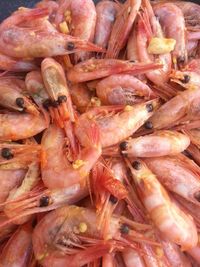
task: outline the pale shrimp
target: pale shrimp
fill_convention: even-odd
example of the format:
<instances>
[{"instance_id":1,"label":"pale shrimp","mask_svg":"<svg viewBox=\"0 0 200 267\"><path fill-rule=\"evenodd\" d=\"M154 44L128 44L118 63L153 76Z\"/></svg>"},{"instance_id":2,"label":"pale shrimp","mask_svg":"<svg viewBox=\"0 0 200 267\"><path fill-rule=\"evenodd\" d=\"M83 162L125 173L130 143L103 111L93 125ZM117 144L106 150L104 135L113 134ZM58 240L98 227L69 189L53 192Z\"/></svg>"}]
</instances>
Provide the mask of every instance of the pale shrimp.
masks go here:
<instances>
[{"instance_id":1,"label":"pale shrimp","mask_svg":"<svg viewBox=\"0 0 200 267\"><path fill-rule=\"evenodd\" d=\"M19 72L29 71L37 69L37 67L36 63L32 60L25 60L17 58L10 57L1 53L0 54L0 70L10 71Z\"/></svg>"},{"instance_id":2,"label":"pale shrimp","mask_svg":"<svg viewBox=\"0 0 200 267\"><path fill-rule=\"evenodd\" d=\"M100 133L100 138L102 147L106 147L117 144L123 140L127 138L139 129L145 122L155 111L159 105L159 101L156 99L143 103L137 104L133 106L125 106L127 107L119 106L104 106L92 108L78 118L75 128L75 133L78 139L82 145L87 145L90 141L85 134L85 129L90 125L91 121L95 121L99 127Z\"/></svg>"},{"instance_id":3,"label":"pale shrimp","mask_svg":"<svg viewBox=\"0 0 200 267\"><path fill-rule=\"evenodd\" d=\"M36 116L35 116L31 114L25 114L9 113L7 114L0 114L0 141L6 141L10 140L14 141L16 140L28 138L38 134L39 133L43 131L46 127L46 123L44 118L42 115Z\"/></svg>"},{"instance_id":4,"label":"pale shrimp","mask_svg":"<svg viewBox=\"0 0 200 267\"><path fill-rule=\"evenodd\" d=\"M117 14L117 15L111 34L108 45L108 48L106 54L106 58L117 58L121 49L124 48L130 33L135 20L139 10L141 6L141 0L127 0L120 8L120 9Z\"/></svg>"},{"instance_id":5,"label":"pale shrimp","mask_svg":"<svg viewBox=\"0 0 200 267\"><path fill-rule=\"evenodd\" d=\"M200 197L200 179L199 181L200 168L192 161L183 155L179 155L181 156L172 157L150 158L145 160L148 166L155 174L159 180L168 190L173 192L181 196L191 202L195 204L199 205Z\"/></svg>"},{"instance_id":6,"label":"pale shrimp","mask_svg":"<svg viewBox=\"0 0 200 267\"><path fill-rule=\"evenodd\" d=\"M145 263L143 259L139 253L136 250L132 249L128 249L128 248L122 252L124 262L125 262L126 267L146 267Z\"/></svg>"},{"instance_id":7,"label":"pale shrimp","mask_svg":"<svg viewBox=\"0 0 200 267\"><path fill-rule=\"evenodd\" d=\"M136 103L155 98L155 93L151 90L149 86L131 75L125 74L116 74L108 77L102 80L97 84L96 89L97 96L100 98L101 102L105 105L132 105Z\"/></svg>"},{"instance_id":8,"label":"pale shrimp","mask_svg":"<svg viewBox=\"0 0 200 267\"><path fill-rule=\"evenodd\" d=\"M82 113L85 112L87 108L90 104L92 99L92 93L84 83L80 83L78 84L74 84L69 87L70 92L72 101L73 103L76 107L78 111Z\"/></svg>"},{"instance_id":9,"label":"pale shrimp","mask_svg":"<svg viewBox=\"0 0 200 267\"><path fill-rule=\"evenodd\" d=\"M104 0L106 1L100 1L96 6L97 19L96 24L95 32L94 43L101 47L106 48L107 48L110 36L116 17L119 7L120 6L116 3L111 1Z\"/></svg>"},{"instance_id":10,"label":"pale shrimp","mask_svg":"<svg viewBox=\"0 0 200 267\"><path fill-rule=\"evenodd\" d=\"M107 239L103 244L99 239L101 238L101 230L97 228L97 217L95 211L90 209L73 206L68 206L55 210L44 217L34 229L33 238L33 247L36 259L45 267L51 265L52 267L57 266L66 266L68 263L72 267L82 266L87 263L108 253L115 249L117 240L121 240L128 244L131 247L135 248L135 243L127 240L135 240L145 242L145 236L132 229L141 227L145 229L146 225L135 223L131 220L129 224L124 222L124 217L111 217ZM88 248L87 244L91 242L91 244ZM84 248L87 247L85 251L80 249ZM108 239L114 239L113 242Z\"/></svg>"},{"instance_id":11,"label":"pale shrimp","mask_svg":"<svg viewBox=\"0 0 200 267\"><path fill-rule=\"evenodd\" d=\"M155 15L157 16L167 37L176 40L176 44L174 49L172 52L173 58L172 60L176 67L176 64L181 65L186 63L187 61L186 37L186 30L184 17L182 11L175 4L171 3L160 3L153 7L155 8L154 9ZM173 24L172 26L172 22L173 20Z\"/></svg>"},{"instance_id":12,"label":"pale shrimp","mask_svg":"<svg viewBox=\"0 0 200 267\"><path fill-rule=\"evenodd\" d=\"M127 155L131 157L156 157L168 155L175 155L185 150L189 146L190 142L190 140L188 136L181 133L174 131L170 131L165 130L161 131L158 131L152 134L136 138L126 140L121 143L120 146L121 153L124 155Z\"/></svg>"},{"instance_id":13,"label":"pale shrimp","mask_svg":"<svg viewBox=\"0 0 200 267\"><path fill-rule=\"evenodd\" d=\"M10 56L20 58L46 57L60 55L64 55L82 50L102 52L102 48L100 48L93 44L87 41L76 38L69 35L65 35L56 31L57 30L52 30L52 26L45 30L43 21L40 28L40 19L37 24L37 18L45 17L48 13L48 9L35 9L29 10L25 9L17 12L2 22L0 29L0 34L1 38L0 43L0 48L3 53ZM35 24L31 27L25 27L25 28L17 26L19 24L27 21L28 20L33 19Z\"/></svg>"},{"instance_id":14,"label":"pale shrimp","mask_svg":"<svg viewBox=\"0 0 200 267\"><path fill-rule=\"evenodd\" d=\"M6 244L0 256L0 266L7 266L11 267L18 266L22 267L23 266L27 266L28 262L29 262L32 251L32 233L33 229L31 225L31 221L29 223L22 226L17 229L15 233L14 233Z\"/></svg>"},{"instance_id":15,"label":"pale shrimp","mask_svg":"<svg viewBox=\"0 0 200 267\"><path fill-rule=\"evenodd\" d=\"M18 82L23 83L23 81L19 80L16 78L8 78L4 77L6 78L0 78L0 105L6 108L16 111L20 111L20 112L24 111L34 115L39 115L39 112L33 102L26 96L26 92L18 85Z\"/></svg>"},{"instance_id":16,"label":"pale shrimp","mask_svg":"<svg viewBox=\"0 0 200 267\"><path fill-rule=\"evenodd\" d=\"M147 210L153 222L160 232L171 241L181 246L182 250L187 250L197 245L198 239L197 230L194 222L193 221L192 217L183 212L176 204L168 195L167 192L157 179L155 175L151 172L141 160L134 161L131 163L126 159L127 164L130 169L137 189L142 202Z\"/></svg>"},{"instance_id":17,"label":"pale shrimp","mask_svg":"<svg viewBox=\"0 0 200 267\"><path fill-rule=\"evenodd\" d=\"M69 70L67 74L68 80L72 82L73 83L78 83L106 77L113 74L124 73L128 73L134 75L144 73L149 71L153 69L158 69L163 65L156 63L146 63L148 64L140 63L134 63L127 61L115 59L96 59L92 58L84 62L79 63Z\"/></svg>"}]
</instances>

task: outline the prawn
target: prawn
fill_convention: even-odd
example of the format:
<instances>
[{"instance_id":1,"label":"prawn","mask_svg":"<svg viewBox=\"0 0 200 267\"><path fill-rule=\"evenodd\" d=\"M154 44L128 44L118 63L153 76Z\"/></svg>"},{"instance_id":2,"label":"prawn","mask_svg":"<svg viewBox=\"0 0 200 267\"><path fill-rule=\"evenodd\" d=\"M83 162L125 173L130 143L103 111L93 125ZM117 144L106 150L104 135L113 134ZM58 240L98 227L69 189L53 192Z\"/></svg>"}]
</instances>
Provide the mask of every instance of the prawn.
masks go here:
<instances>
[{"instance_id":1,"label":"prawn","mask_svg":"<svg viewBox=\"0 0 200 267\"><path fill-rule=\"evenodd\" d=\"M101 144L103 148L106 147L117 144L123 140L127 138L139 129L145 122L155 111L159 105L159 101L156 99L143 103L137 104L133 106L125 106L127 107L119 106L104 106L93 108L89 110L85 113L80 116L77 121L75 127L75 133L80 143L84 146L90 142L88 138L85 134L85 129L90 125L91 121L95 121L99 127Z\"/></svg>"},{"instance_id":2,"label":"prawn","mask_svg":"<svg viewBox=\"0 0 200 267\"><path fill-rule=\"evenodd\" d=\"M126 105L132 105L136 103L141 102L144 100L148 100L154 98L155 98L155 93L151 90L149 86L144 83L131 75L125 74L116 74L108 77L102 80L97 84L96 89L97 96L100 98L101 102L105 105L114 105L116 104L121 105L125 104Z\"/></svg>"},{"instance_id":3,"label":"prawn","mask_svg":"<svg viewBox=\"0 0 200 267\"><path fill-rule=\"evenodd\" d=\"M116 19L113 26L110 38L108 44L108 46L106 54L106 58L112 58L114 59L118 57L120 51L125 45L130 33L135 20L139 10L141 6L141 0L127 0L120 8L120 10L118 11Z\"/></svg>"},{"instance_id":4,"label":"prawn","mask_svg":"<svg viewBox=\"0 0 200 267\"><path fill-rule=\"evenodd\" d=\"M128 248L122 252L124 262L125 262L126 267L144 267L146 266L144 261L143 259L137 251L133 249L128 249Z\"/></svg>"},{"instance_id":5,"label":"prawn","mask_svg":"<svg viewBox=\"0 0 200 267\"><path fill-rule=\"evenodd\" d=\"M157 177L162 184L170 191L174 192L179 195L191 202L199 206L200 186L200 182L199 178L200 170L198 166L192 161L183 155L180 155L175 157L169 157L153 158L145 159L145 161L148 166ZM190 183L187 182L190 181Z\"/></svg>"},{"instance_id":6,"label":"prawn","mask_svg":"<svg viewBox=\"0 0 200 267\"><path fill-rule=\"evenodd\" d=\"M37 18L44 18L48 13L48 9L41 9L37 9L27 10L27 9L19 11L15 13L11 16L4 20L0 28L0 48L3 53L9 56L13 57L22 58L45 57L60 55L64 55L82 50L90 51L94 51L101 52L103 48L100 48L93 44L87 41L76 38L69 35L65 35L56 31L47 20L43 22L37 21ZM35 19L35 25L28 25L25 28L17 26L25 21L30 20L30 18ZM44 22L52 27L44 28Z\"/></svg>"},{"instance_id":7,"label":"prawn","mask_svg":"<svg viewBox=\"0 0 200 267\"><path fill-rule=\"evenodd\" d=\"M96 24L95 32L94 43L99 46L105 48L107 48L111 33L119 8L119 6L117 3L110 1L104 0L106 1L100 1L96 6L97 19Z\"/></svg>"},{"instance_id":8,"label":"prawn","mask_svg":"<svg viewBox=\"0 0 200 267\"><path fill-rule=\"evenodd\" d=\"M146 63L148 64L140 63L134 63L127 61L115 59L96 59L92 58L90 59L75 65L74 67L69 70L67 74L68 80L72 82L73 83L78 83L106 77L113 74L124 73L132 74L132 75L144 73L149 71L153 69L159 69L161 66L161 64L155 63Z\"/></svg>"},{"instance_id":9,"label":"prawn","mask_svg":"<svg viewBox=\"0 0 200 267\"><path fill-rule=\"evenodd\" d=\"M170 241L175 243L181 246L182 250L187 250L197 245L198 239L197 230L192 218L178 207L175 202L171 200L166 191L157 179L155 175L151 172L141 160L137 160L130 163L129 159L125 159L131 171L133 179L140 196L141 200L148 212L152 220L155 225L163 235L167 237Z\"/></svg>"}]
</instances>

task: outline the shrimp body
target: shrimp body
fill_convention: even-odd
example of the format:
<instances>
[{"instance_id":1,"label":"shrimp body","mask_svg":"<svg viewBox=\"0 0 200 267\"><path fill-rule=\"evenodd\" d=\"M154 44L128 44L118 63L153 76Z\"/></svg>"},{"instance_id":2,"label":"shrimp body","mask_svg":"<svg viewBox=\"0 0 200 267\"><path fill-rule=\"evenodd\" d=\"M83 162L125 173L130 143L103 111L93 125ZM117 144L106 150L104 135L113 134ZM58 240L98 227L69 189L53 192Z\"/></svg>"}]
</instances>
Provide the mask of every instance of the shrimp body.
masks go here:
<instances>
[{"instance_id":1,"label":"shrimp body","mask_svg":"<svg viewBox=\"0 0 200 267\"><path fill-rule=\"evenodd\" d=\"M131 75L125 74L116 74L108 77L102 80L97 84L96 89L97 96L98 96L103 104L108 105L114 105L119 104L124 105L131 105L138 102L141 102L143 99L148 100L154 96L155 96L154 92L149 88L149 86L144 83Z\"/></svg>"},{"instance_id":2,"label":"shrimp body","mask_svg":"<svg viewBox=\"0 0 200 267\"><path fill-rule=\"evenodd\" d=\"M157 69L160 68L161 64L151 63L144 64L142 63L135 63L135 64L128 61L121 60L115 59L96 59L92 58L90 59L75 65L74 67L69 70L67 74L68 80L72 82L73 83L78 83L92 80L106 77L113 74L123 73L138 74L147 72L153 69Z\"/></svg>"},{"instance_id":3,"label":"shrimp body","mask_svg":"<svg viewBox=\"0 0 200 267\"><path fill-rule=\"evenodd\" d=\"M95 32L94 43L101 47L105 48L107 47L110 36L113 26L117 13L118 9L118 5L114 2L105 0L106 1L100 1L96 6L97 19L96 24Z\"/></svg>"},{"instance_id":4,"label":"shrimp body","mask_svg":"<svg viewBox=\"0 0 200 267\"><path fill-rule=\"evenodd\" d=\"M141 127L144 123L153 113L157 108L159 104L157 100L153 100L145 103L137 104L133 106L129 106L117 111L113 115L112 112L116 110L112 107L106 107L94 108L83 114L79 118L76 124L75 133L77 137L82 145L86 145L89 141L86 135L84 133L85 129L92 119L96 122L98 126L100 131L100 135L101 143L102 147L107 147L118 143L127 138ZM110 115L108 114L110 109Z\"/></svg>"},{"instance_id":5,"label":"shrimp body","mask_svg":"<svg viewBox=\"0 0 200 267\"><path fill-rule=\"evenodd\" d=\"M190 143L190 138L185 135L175 131L171 131L163 130L164 131L159 131L152 134L141 137L136 138L127 140L126 142L125 149L121 151L124 155L127 155L133 157L155 157L169 155L174 155L179 153L183 151L188 147Z\"/></svg>"},{"instance_id":6,"label":"shrimp body","mask_svg":"<svg viewBox=\"0 0 200 267\"><path fill-rule=\"evenodd\" d=\"M126 265L126 267L144 267L146 266L143 259L140 254L136 251L132 249L127 249L123 251L123 259Z\"/></svg>"},{"instance_id":7,"label":"shrimp body","mask_svg":"<svg viewBox=\"0 0 200 267\"><path fill-rule=\"evenodd\" d=\"M198 200L200 189L200 182L199 177L197 172L199 167L193 163L195 165L193 169L192 162L190 167L190 162L185 157L181 158L173 157L162 157L160 158L153 158L145 160L148 166L155 174L158 178L161 183L169 190L196 204L199 205L199 198ZM195 168L197 169L195 172Z\"/></svg>"},{"instance_id":8,"label":"shrimp body","mask_svg":"<svg viewBox=\"0 0 200 267\"><path fill-rule=\"evenodd\" d=\"M182 211L169 197L166 191L159 182L154 174L140 161L134 161L131 166L130 162L128 165L132 173L134 181L139 192L143 203L149 214L152 220L161 233L171 241L181 246L182 250L186 250L196 246L198 240L197 231L196 227L191 217Z\"/></svg>"}]
</instances>

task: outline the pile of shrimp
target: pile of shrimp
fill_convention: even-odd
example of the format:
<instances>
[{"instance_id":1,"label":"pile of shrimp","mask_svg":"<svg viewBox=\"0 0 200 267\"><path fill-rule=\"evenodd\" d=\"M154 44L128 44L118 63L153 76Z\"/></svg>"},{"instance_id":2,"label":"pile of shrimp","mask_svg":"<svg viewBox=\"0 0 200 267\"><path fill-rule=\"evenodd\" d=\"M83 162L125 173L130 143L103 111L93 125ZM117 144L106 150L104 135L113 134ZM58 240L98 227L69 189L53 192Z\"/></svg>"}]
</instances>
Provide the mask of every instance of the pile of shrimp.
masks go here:
<instances>
[{"instance_id":1,"label":"pile of shrimp","mask_svg":"<svg viewBox=\"0 0 200 267\"><path fill-rule=\"evenodd\" d=\"M200 267L200 5L179 0L169 1L131 0L121 1L102 0L95 5L92 0L43 0L31 9L22 6L0 24L0 267L162 267Z\"/></svg>"}]
</instances>

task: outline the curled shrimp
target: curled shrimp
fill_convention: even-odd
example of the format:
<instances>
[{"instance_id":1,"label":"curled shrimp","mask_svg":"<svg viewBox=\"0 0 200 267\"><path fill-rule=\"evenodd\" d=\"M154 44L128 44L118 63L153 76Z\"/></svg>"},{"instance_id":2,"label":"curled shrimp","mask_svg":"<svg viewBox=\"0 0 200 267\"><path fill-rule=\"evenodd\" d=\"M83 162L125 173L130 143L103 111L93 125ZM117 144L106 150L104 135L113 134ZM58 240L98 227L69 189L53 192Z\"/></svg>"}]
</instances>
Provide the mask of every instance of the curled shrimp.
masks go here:
<instances>
[{"instance_id":1,"label":"curled shrimp","mask_svg":"<svg viewBox=\"0 0 200 267\"><path fill-rule=\"evenodd\" d=\"M103 106L90 109L89 111L83 114L78 118L75 129L75 133L78 139L82 145L86 145L90 141L85 134L85 130L91 122L91 121L95 121L99 127L100 133L100 138L102 147L107 147L118 143L127 138L136 131L143 125L148 118L152 116L153 113L157 108L160 102L156 99L143 103L137 104L133 106L128 106L124 107L120 106Z\"/></svg>"},{"instance_id":2,"label":"curled shrimp","mask_svg":"<svg viewBox=\"0 0 200 267\"><path fill-rule=\"evenodd\" d=\"M131 157L156 157L168 155L174 155L179 153L183 151L189 146L190 142L190 141L189 137L181 133L175 131L171 131L163 130L164 131L159 131L152 134L136 138L126 140L120 144L120 148L121 152L123 155L127 155Z\"/></svg>"},{"instance_id":3,"label":"curled shrimp","mask_svg":"<svg viewBox=\"0 0 200 267\"><path fill-rule=\"evenodd\" d=\"M0 105L6 108L16 111L25 111L31 114L35 115L39 115L39 112L33 103L25 94L25 90L18 85L18 82L23 83L23 81L18 81L18 79L16 78L1 78L0 81Z\"/></svg>"},{"instance_id":4,"label":"curled shrimp","mask_svg":"<svg viewBox=\"0 0 200 267\"><path fill-rule=\"evenodd\" d=\"M150 169L155 173L161 183L170 191L174 192L179 195L195 204L199 205L200 186L199 175L200 168L192 161L188 159L183 155L180 157L166 157L146 159L145 161ZM190 181L190 183L187 182Z\"/></svg>"},{"instance_id":5,"label":"curled shrimp","mask_svg":"<svg viewBox=\"0 0 200 267\"><path fill-rule=\"evenodd\" d=\"M183 64L187 62L187 58L186 39L186 33L185 22L183 14L181 11L175 4L171 3L159 3L158 5L154 6L154 11L156 16L158 17L167 37L172 38L177 41L176 42L175 48L172 53L173 55L173 61L175 64ZM172 20L173 22L173 27L172 24Z\"/></svg>"},{"instance_id":6,"label":"curled shrimp","mask_svg":"<svg viewBox=\"0 0 200 267\"><path fill-rule=\"evenodd\" d=\"M96 6L97 19L96 24L95 32L94 43L101 47L106 48L108 44L110 36L113 26L119 7L115 2L104 0L106 1L100 1Z\"/></svg>"},{"instance_id":7,"label":"curled shrimp","mask_svg":"<svg viewBox=\"0 0 200 267\"><path fill-rule=\"evenodd\" d=\"M49 266L50 262L52 267L57 266L64 266L70 263L70 267L81 266L89 262L94 259L102 256L113 250L114 246L109 240L113 238L116 240L133 238L133 241L139 234L139 240L146 240L144 236L131 229L142 227L146 228L145 225L139 224L132 222L130 229L127 234L123 234L124 221L124 217L112 217L109 227L107 242L104 241L104 247L100 241L98 241L101 237L101 232L97 227L97 217L95 211L90 209L73 206L68 206L55 210L44 217L36 227L33 234L33 246L36 259L44 266ZM91 241L93 245L91 247L87 247L87 243ZM129 246L135 247L132 242L128 241ZM88 249L84 251L80 250L86 246ZM127 225L125 229L129 229ZM63 253L65 250L65 256Z\"/></svg>"},{"instance_id":8,"label":"curled shrimp","mask_svg":"<svg viewBox=\"0 0 200 267\"><path fill-rule=\"evenodd\" d=\"M148 64L140 63L132 63L132 62L115 59L96 59L92 58L84 62L79 63L69 70L67 74L68 80L72 82L73 83L78 83L92 80L106 77L113 74L124 73L129 73L134 75L147 72L153 69L157 69L161 67L161 65L156 63L146 63Z\"/></svg>"},{"instance_id":9,"label":"curled shrimp","mask_svg":"<svg viewBox=\"0 0 200 267\"><path fill-rule=\"evenodd\" d=\"M82 50L91 51L96 51L101 53L102 49L84 40L81 40L77 38L57 32L49 22L44 20L43 21L39 20L37 22L37 18L44 18L48 13L48 9L35 9L29 10L25 9L17 12L2 22L0 29L0 34L1 38L0 45L1 51L5 54L9 56L21 58L46 57L60 55L64 55ZM28 21L26 20L31 18L34 19L35 25L28 25L24 28L17 25ZM48 24L48 28L46 27Z\"/></svg>"},{"instance_id":10,"label":"curled shrimp","mask_svg":"<svg viewBox=\"0 0 200 267\"><path fill-rule=\"evenodd\" d=\"M150 87L138 79L132 76L133 75L123 74L116 74L108 77L102 80L97 84L96 89L97 96L98 96L103 104L108 105L116 105L114 104L123 105L131 105L135 103L142 102L142 100L147 100L151 99L155 96L154 92L150 89Z\"/></svg>"},{"instance_id":11,"label":"curled shrimp","mask_svg":"<svg viewBox=\"0 0 200 267\"><path fill-rule=\"evenodd\" d=\"M18 228L14 234L11 237L6 244L0 256L0 266L27 266L28 263L31 255L32 249L32 233L33 229L30 222L29 223L22 226Z\"/></svg>"},{"instance_id":12,"label":"curled shrimp","mask_svg":"<svg viewBox=\"0 0 200 267\"><path fill-rule=\"evenodd\" d=\"M108 45L108 48L106 54L106 58L117 58L121 49L125 46L127 40L130 33L135 20L139 10L141 6L141 0L135 0L137 1L131 0L127 0L120 8L120 9L117 15L115 23L114 23L110 38Z\"/></svg>"},{"instance_id":13,"label":"curled shrimp","mask_svg":"<svg viewBox=\"0 0 200 267\"><path fill-rule=\"evenodd\" d=\"M131 171L133 178L141 199L151 218L154 223L161 233L171 241L181 246L182 250L186 250L196 246L198 241L197 230L192 218L192 217L183 212L176 204L176 203L171 200L166 191L163 187L159 182L156 177L146 166L141 160L133 161L132 164L127 159L126 161Z\"/></svg>"}]
</instances>

